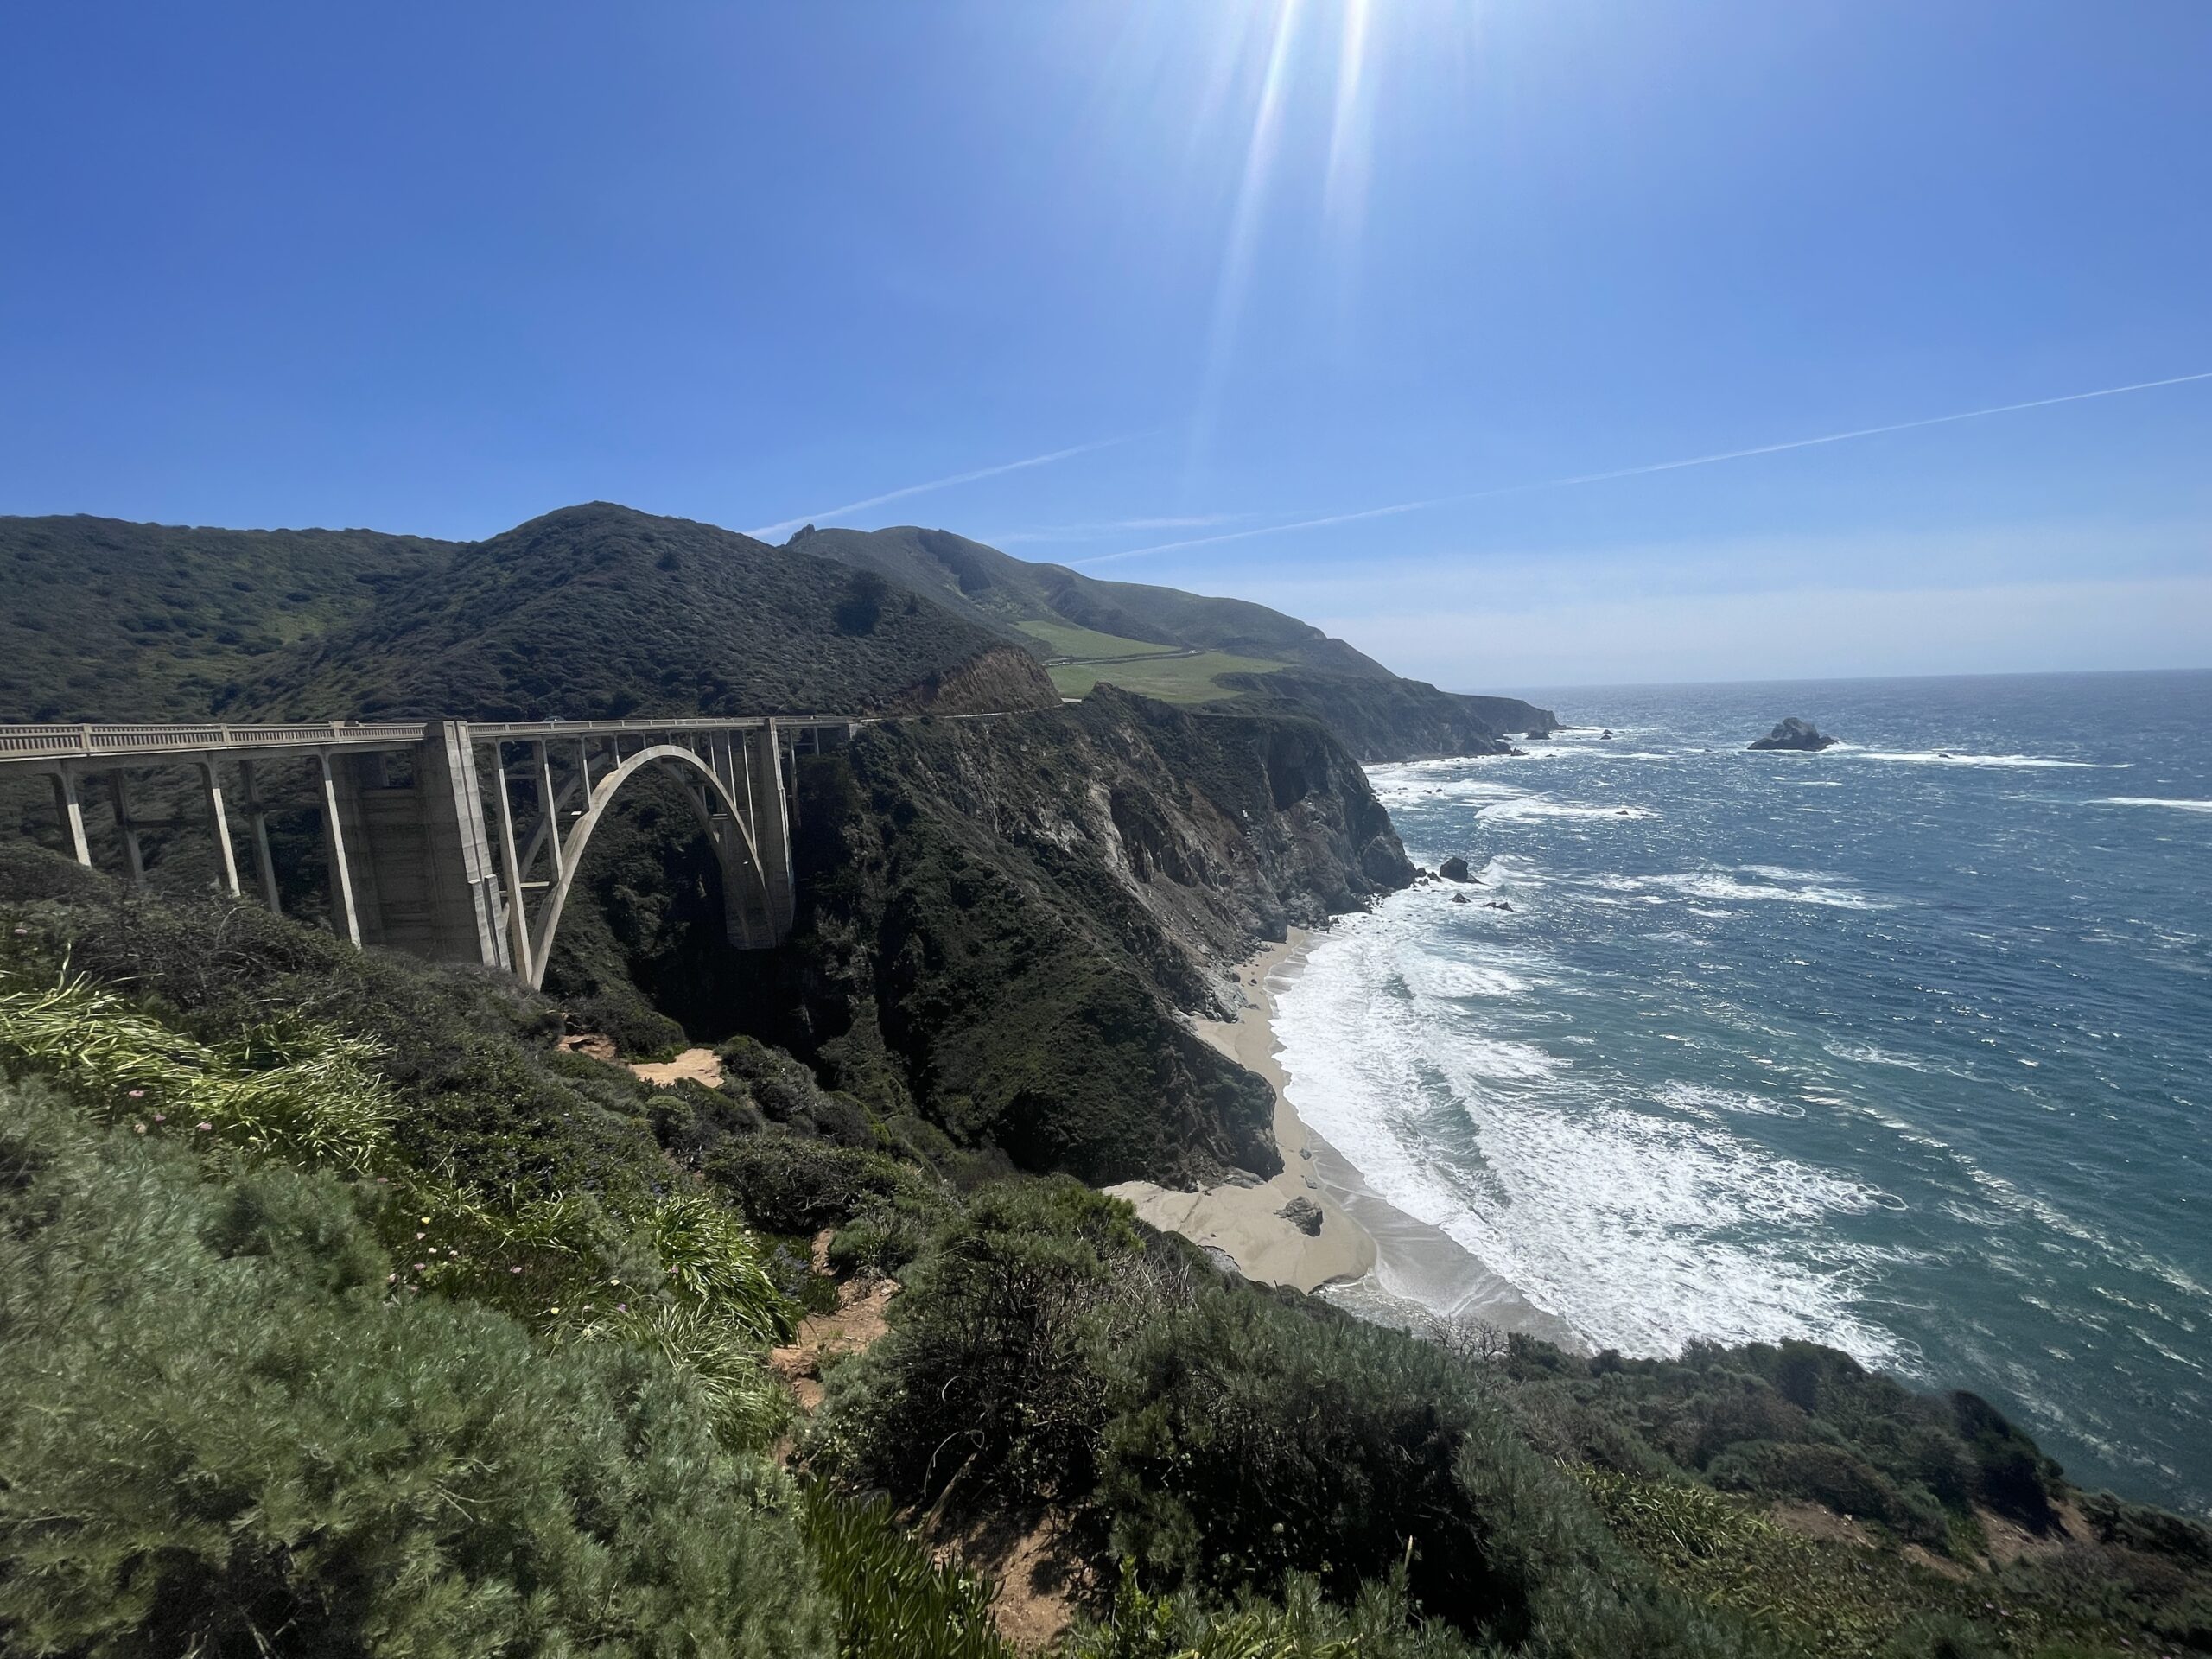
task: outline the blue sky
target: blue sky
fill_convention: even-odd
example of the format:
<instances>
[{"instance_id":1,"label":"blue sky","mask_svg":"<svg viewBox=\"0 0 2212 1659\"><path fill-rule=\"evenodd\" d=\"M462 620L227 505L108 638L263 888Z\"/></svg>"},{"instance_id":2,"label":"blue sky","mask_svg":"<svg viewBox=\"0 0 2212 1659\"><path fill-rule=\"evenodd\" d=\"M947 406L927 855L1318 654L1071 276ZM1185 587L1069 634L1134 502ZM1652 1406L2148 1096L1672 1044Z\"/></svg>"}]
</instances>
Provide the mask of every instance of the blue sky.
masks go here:
<instances>
[{"instance_id":1,"label":"blue sky","mask_svg":"<svg viewBox=\"0 0 2212 1659\"><path fill-rule=\"evenodd\" d=\"M734 527L922 522L1106 575L1255 597L1318 620L1404 671L1467 690L1614 680L2212 664L2212 379L1557 488L1517 487L2212 371L2212 10L2197 0L2081 1L1175 0L694 5L102 5L12 9L0 81L0 510L238 524L350 524L475 537L566 502L604 497Z\"/></svg>"}]
</instances>

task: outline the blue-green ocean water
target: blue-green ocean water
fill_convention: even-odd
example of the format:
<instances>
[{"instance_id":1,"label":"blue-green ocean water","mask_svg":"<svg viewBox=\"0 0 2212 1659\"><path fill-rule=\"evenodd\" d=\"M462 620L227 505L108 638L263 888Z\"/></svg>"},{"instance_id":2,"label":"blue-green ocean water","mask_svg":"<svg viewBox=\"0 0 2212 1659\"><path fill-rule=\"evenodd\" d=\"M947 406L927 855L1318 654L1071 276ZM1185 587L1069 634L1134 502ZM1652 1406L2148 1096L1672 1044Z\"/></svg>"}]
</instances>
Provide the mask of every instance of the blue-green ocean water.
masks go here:
<instances>
[{"instance_id":1,"label":"blue-green ocean water","mask_svg":"<svg viewBox=\"0 0 2212 1659\"><path fill-rule=\"evenodd\" d=\"M1610 689L1546 694L1575 730L1519 757L1376 767L1370 774L1416 863L1464 854L1484 882L1464 906L1434 886L1399 894L1331 930L1280 997L1277 1024L1294 1104L1379 1196L1449 1235L1593 1345L1663 1353L1690 1339L1818 1338L1931 1386L1972 1388L2007 1407L2080 1481L2203 1512L2212 1507L2212 673ZM1746 753L1744 745L1786 714L1811 719L1847 745L1816 755Z\"/></svg>"}]
</instances>

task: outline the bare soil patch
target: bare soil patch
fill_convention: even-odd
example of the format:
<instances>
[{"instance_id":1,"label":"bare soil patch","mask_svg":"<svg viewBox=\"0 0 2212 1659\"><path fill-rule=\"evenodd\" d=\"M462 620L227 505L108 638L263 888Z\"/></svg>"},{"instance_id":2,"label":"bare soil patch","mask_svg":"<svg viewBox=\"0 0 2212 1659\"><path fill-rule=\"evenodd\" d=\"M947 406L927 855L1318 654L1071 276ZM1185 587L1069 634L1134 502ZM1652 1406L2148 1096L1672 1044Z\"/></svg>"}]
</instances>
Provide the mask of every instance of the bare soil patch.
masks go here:
<instances>
[{"instance_id":1,"label":"bare soil patch","mask_svg":"<svg viewBox=\"0 0 2212 1659\"><path fill-rule=\"evenodd\" d=\"M685 1050L671 1061L656 1064L633 1063L629 1067L637 1077L657 1086L671 1086L682 1080L696 1081L710 1088L719 1086L723 1077L722 1065L713 1050L696 1047Z\"/></svg>"}]
</instances>

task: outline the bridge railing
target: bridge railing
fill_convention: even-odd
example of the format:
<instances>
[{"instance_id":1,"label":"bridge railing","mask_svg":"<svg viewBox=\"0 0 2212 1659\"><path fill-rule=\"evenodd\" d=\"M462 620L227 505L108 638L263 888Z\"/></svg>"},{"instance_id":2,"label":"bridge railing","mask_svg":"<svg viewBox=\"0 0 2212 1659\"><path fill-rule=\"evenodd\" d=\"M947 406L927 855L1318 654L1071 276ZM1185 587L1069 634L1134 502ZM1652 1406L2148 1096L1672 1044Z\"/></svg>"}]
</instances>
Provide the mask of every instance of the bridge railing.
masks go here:
<instances>
[{"instance_id":1,"label":"bridge railing","mask_svg":"<svg viewBox=\"0 0 2212 1659\"><path fill-rule=\"evenodd\" d=\"M65 760L174 753L346 746L404 745L423 741L427 729L424 722L333 722L313 724L257 725L208 723L189 724L92 724L0 726L0 760Z\"/></svg>"}]
</instances>

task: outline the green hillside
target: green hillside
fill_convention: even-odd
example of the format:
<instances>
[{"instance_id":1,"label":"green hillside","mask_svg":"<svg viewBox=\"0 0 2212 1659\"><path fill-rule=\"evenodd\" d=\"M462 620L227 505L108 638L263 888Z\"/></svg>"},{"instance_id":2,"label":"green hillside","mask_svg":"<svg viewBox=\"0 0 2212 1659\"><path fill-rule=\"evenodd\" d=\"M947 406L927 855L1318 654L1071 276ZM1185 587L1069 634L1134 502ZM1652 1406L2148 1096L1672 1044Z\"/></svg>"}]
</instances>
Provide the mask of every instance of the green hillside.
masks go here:
<instances>
[{"instance_id":1,"label":"green hillside","mask_svg":"<svg viewBox=\"0 0 2212 1659\"><path fill-rule=\"evenodd\" d=\"M933 705L950 690L950 708L1042 707L1056 695L1038 667L989 629L850 569L708 525L598 504L560 510L461 551L435 575L390 588L376 607L281 660L242 692L243 703L292 717L340 708L361 716L448 713L503 718L618 716L640 709L659 713L860 712ZM952 682L983 665L985 694L963 700Z\"/></svg>"},{"instance_id":2,"label":"green hillside","mask_svg":"<svg viewBox=\"0 0 2212 1659\"><path fill-rule=\"evenodd\" d=\"M151 525L78 516L37 518L0 516L0 580L9 601L0 610L0 721L122 721L151 718L207 718L289 646L320 637L368 614L385 595L448 565L457 544L363 531L241 531Z\"/></svg>"},{"instance_id":3,"label":"green hillside","mask_svg":"<svg viewBox=\"0 0 2212 1659\"><path fill-rule=\"evenodd\" d=\"M0 566L22 600L0 611L0 721L368 717L441 714L477 718L876 709L897 707L1012 708L1047 705L1056 695L1033 658L995 630L852 569L709 526L600 504L557 511L480 543L442 543L366 531L240 531L133 524L93 518L0 518Z\"/></svg>"},{"instance_id":4,"label":"green hillside","mask_svg":"<svg viewBox=\"0 0 2212 1659\"><path fill-rule=\"evenodd\" d=\"M1101 681L1167 700L1233 712L1261 709L1319 719L1365 760L1500 751L1504 733L1556 728L1556 715L1515 699L1465 696L1406 679L1307 623L1249 601L1205 597L1164 587L1095 579L1062 566L1029 563L947 531L908 526L869 532L808 526L788 544L868 570L997 629L1052 660L1052 681L1065 696L1082 696Z\"/></svg>"},{"instance_id":5,"label":"green hillside","mask_svg":"<svg viewBox=\"0 0 2212 1659\"><path fill-rule=\"evenodd\" d=\"M790 546L870 569L990 625L1014 629L1028 621L1066 626L1144 644L1212 650L1368 677L1389 679L1389 670L1309 624L1250 601L1199 596L1173 588L1093 578L1059 565L1030 563L945 531L906 526L871 532L834 529L802 531Z\"/></svg>"}]
</instances>

